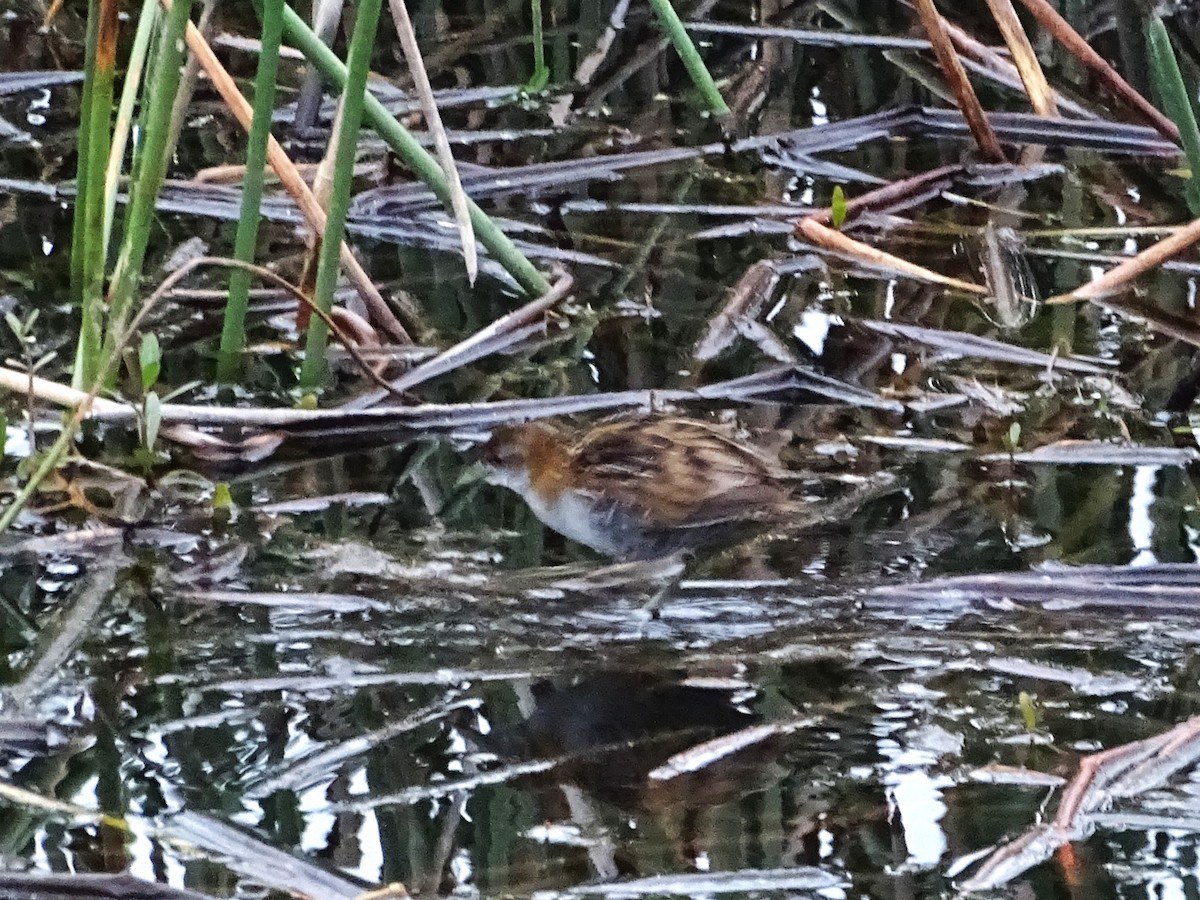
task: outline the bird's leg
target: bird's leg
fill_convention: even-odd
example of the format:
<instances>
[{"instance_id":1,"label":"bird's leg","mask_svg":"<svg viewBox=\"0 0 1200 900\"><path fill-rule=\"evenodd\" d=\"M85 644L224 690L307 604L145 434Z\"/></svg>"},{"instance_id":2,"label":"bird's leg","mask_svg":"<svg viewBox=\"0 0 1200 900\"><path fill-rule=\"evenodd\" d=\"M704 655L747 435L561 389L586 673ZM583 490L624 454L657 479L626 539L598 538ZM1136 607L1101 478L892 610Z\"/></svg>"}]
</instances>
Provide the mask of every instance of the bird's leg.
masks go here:
<instances>
[{"instance_id":1,"label":"bird's leg","mask_svg":"<svg viewBox=\"0 0 1200 900\"><path fill-rule=\"evenodd\" d=\"M664 602L674 594L682 581L686 570L689 554L683 550L657 560L649 561L655 565L658 570L657 574L660 585L641 609L643 613L648 613L651 619L656 620L661 618L661 608Z\"/></svg>"}]
</instances>

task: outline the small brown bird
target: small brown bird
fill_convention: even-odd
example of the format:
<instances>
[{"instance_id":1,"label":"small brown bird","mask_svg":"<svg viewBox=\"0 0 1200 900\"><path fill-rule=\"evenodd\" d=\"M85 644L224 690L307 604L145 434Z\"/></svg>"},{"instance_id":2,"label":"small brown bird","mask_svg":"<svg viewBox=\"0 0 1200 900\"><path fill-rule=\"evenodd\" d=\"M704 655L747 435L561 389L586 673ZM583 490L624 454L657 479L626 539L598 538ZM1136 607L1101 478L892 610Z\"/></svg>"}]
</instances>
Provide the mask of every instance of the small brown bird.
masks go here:
<instances>
[{"instance_id":1,"label":"small brown bird","mask_svg":"<svg viewBox=\"0 0 1200 900\"><path fill-rule=\"evenodd\" d=\"M769 458L710 424L682 418L654 417L598 424L574 440L553 425L534 423L498 428L482 450L482 460L490 470L489 480L520 493L540 520L554 530L601 553L624 560L651 559L728 541L749 524L784 520L799 509L782 484L783 473Z\"/></svg>"}]
</instances>

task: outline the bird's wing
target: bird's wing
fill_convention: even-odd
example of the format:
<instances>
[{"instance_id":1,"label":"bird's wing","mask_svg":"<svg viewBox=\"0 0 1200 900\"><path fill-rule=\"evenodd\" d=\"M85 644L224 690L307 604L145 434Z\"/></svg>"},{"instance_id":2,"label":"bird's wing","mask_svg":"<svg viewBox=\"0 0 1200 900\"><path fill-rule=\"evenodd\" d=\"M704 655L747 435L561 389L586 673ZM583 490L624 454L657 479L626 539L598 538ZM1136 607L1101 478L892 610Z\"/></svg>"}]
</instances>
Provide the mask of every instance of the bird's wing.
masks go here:
<instances>
[{"instance_id":1,"label":"bird's wing","mask_svg":"<svg viewBox=\"0 0 1200 900\"><path fill-rule=\"evenodd\" d=\"M753 519L765 507L776 507L784 498L776 469L766 458L715 428L686 419L641 420L600 426L589 432L575 449L574 460L581 483L589 493L639 511L648 524L669 527L698 527L738 519Z\"/></svg>"}]
</instances>

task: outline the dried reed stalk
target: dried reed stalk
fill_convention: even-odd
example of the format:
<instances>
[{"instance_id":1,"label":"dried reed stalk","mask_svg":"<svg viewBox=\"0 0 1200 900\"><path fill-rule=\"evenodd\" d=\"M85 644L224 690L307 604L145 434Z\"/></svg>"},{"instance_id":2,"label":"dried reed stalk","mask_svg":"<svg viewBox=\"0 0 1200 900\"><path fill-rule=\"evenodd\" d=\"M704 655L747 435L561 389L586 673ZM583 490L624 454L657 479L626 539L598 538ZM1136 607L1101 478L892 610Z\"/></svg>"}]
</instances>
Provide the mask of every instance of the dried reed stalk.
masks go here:
<instances>
[{"instance_id":1,"label":"dried reed stalk","mask_svg":"<svg viewBox=\"0 0 1200 900\"><path fill-rule=\"evenodd\" d=\"M1020 0L1044 28L1121 100L1130 106L1153 127L1172 142L1180 143L1180 132L1176 125L1119 75L1114 68L1093 49L1047 0Z\"/></svg>"},{"instance_id":2,"label":"dried reed stalk","mask_svg":"<svg viewBox=\"0 0 1200 900\"><path fill-rule=\"evenodd\" d=\"M1053 90L1050 86L1040 65L1033 47L1022 25L1010 0L987 0L989 8L1010 52L1014 64L1019 74L1033 109L1037 114L1046 117L1058 117L1058 112Z\"/></svg>"},{"instance_id":3,"label":"dried reed stalk","mask_svg":"<svg viewBox=\"0 0 1200 900\"><path fill-rule=\"evenodd\" d=\"M1005 162L1007 159L970 83L948 35L944 21L937 10L933 0L915 0L915 6L941 68L975 140L984 156L994 162Z\"/></svg>"},{"instance_id":4,"label":"dried reed stalk","mask_svg":"<svg viewBox=\"0 0 1200 900\"><path fill-rule=\"evenodd\" d=\"M940 274L851 238L810 218L805 218L798 223L797 232L814 243L826 249L852 258L872 267L890 269L917 279L950 287L977 295L986 295L990 292L986 287Z\"/></svg>"}]
</instances>

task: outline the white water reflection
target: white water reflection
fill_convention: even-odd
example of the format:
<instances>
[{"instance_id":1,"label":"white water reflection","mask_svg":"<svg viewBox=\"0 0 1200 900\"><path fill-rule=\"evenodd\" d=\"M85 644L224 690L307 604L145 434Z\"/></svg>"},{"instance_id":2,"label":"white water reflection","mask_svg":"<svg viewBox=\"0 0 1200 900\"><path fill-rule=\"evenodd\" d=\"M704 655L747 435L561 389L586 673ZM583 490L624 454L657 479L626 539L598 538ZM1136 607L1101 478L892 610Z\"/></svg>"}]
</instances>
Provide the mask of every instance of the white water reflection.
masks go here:
<instances>
[{"instance_id":1,"label":"white water reflection","mask_svg":"<svg viewBox=\"0 0 1200 900\"><path fill-rule=\"evenodd\" d=\"M1161 466L1137 466L1134 473L1130 501L1128 532L1135 553L1130 565L1151 565L1159 561L1153 550L1153 539L1154 525L1152 511L1155 498L1155 486Z\"/></svg>"}]
</instances>

